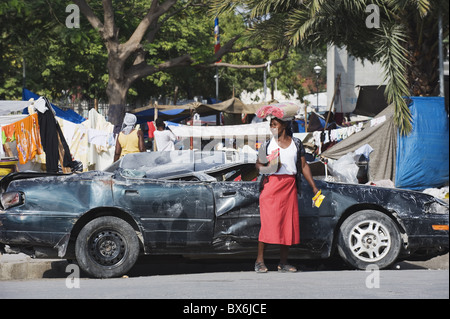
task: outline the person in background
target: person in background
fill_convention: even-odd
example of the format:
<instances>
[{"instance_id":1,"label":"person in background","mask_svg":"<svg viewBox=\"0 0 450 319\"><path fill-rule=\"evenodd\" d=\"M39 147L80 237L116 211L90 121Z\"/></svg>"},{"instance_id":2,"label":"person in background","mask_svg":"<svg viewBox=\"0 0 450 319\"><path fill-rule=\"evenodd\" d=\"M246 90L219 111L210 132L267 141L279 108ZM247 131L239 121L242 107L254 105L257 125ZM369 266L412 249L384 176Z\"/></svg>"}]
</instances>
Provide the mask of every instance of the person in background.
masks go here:
<instances>
[{"instance_id":1,"label":"person in background","mask_svg":"<svg viewBox=\"0 0 450 319\"><path fill-rule=\"evenodd\" d=\"M137 119L136 116L130 113L126 113L123 122L121 130L119 133L116 143L114 159L114 162L120 158L127 154L141 152L145 152L144 136L142 130L135 128Z\"/></svg>"},{"instance_id":2,"label":"person in background","mask_svg":"<svg viewBox=\"0 0 450 319\"><path fill-rule=\"evenodd\" d=\"M165 125L164 121L160 118L157 118L155 122L156 127L156 131L154 131L154 138L156 145L156 150L159 151L170 151L175 150L174 142L176 141L176 137L173 133L172 131L168 130L165 129Z\"/></svg>"}]
</instances>

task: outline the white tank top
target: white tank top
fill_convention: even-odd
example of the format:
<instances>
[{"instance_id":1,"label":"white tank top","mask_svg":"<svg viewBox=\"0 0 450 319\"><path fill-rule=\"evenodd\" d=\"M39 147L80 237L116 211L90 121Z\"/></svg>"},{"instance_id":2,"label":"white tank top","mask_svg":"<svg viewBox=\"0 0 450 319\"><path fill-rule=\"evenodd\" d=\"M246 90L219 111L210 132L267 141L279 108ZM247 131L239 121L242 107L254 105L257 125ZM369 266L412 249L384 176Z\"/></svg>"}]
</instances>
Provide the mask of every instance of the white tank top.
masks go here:
<instances>
[{"instance_id":1,"label":"white tank top","mask_svg":"<svg viewBox=\"0 0 450 319\"><path fill-rule=\"evenodd\" d=\"M296 165L297 159L297 147L292 139L288 147L284 149L278 146L276 140L272 137L267 149L267 154L271 154L275 150L278 148L280 151L280 156L281 166L279 170L273 174L278 175L296 175L297 171Z\"/></svg>"}]
</instances>

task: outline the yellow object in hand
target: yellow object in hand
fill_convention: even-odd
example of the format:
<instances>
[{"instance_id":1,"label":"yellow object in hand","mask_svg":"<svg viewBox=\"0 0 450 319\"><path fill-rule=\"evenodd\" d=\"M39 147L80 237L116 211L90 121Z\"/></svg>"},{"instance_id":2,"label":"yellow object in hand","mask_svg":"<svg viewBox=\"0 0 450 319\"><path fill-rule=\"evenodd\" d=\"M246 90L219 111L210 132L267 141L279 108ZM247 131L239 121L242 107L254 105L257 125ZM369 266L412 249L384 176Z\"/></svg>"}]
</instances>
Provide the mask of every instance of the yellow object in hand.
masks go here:
<instances>
[{"instance_id":1,"label":"yellow object in hand","mask_svg":"<svg viewBox=\"0 0 450 319\"><path fill-rule=\"evenodd\" d=\"M319 190L312 199L313 203L313 207L315 207L319 208L321 204L325 197L325 196L321 194L321 190Z\"/></svg>"}]
</instances>

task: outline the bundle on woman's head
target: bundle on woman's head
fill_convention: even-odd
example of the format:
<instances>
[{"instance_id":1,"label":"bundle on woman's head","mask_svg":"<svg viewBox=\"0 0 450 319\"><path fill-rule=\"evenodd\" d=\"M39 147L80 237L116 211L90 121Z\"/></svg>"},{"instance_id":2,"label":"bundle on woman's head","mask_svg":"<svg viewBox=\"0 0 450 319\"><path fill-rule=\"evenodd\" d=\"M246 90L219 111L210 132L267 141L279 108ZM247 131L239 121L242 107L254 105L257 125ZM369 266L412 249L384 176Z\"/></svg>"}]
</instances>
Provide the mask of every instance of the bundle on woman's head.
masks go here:
<instances>
[{"instance_id":1,"label":"bundle on woman's head","mask_svg":"<svg viewBox=\"0 0 450 319\"><path fill-rule=\"evenodd\" d=\"M294 119L294 118L298 111L298 106L293 103L277 103L275 104L271 104L263 106L256 112L257 117L270 120L272 118L277 118L283 121L288 121Z\"/></svg>"}]
</instances>

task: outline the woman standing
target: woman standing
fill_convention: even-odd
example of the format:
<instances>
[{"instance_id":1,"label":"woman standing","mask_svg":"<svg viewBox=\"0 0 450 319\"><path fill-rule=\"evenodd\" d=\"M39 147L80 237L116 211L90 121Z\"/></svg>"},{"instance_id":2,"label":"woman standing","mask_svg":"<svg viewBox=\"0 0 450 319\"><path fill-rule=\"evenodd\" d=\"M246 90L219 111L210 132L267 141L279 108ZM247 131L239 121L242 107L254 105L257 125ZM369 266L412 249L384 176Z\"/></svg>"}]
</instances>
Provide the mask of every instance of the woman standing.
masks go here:
<instances>
[{"instance_id":1,"label":"woman standing","mask_svg":"<svg viewBox=\"0 0 450 319\"><path fill-rule=\"evenodd\" d=\"M263 177L263 189L260 195L260 208L261 228L259 236L258 251L255 267L256 272L267 272L267 268L264 263L264 250L265 244L280 244L280 262L277 267L279 272L296 272L297 268L287 263L289 246L300 243L298 201L297 195L300 190L301 173L305 177L315 195L318 191L305 158L305 153L302 143L290 133L289 122L272 116L269 126L274 137L260 149L260 155L256 167L261 173L273 166L273 170Z\"/></svg>"},{"instance_id":2,"label":"woman standing","mask_svg":"<svg viewBox=\"0 0 450 319\"><path fill-rule=\"evenodd\" d=\"M121 130L118 136L116 143L115 151L114 162L123 156L127 154L141 152L146 152L144 141L143 131L135 128L137 120L136 116L130 113L126 113L124 119Z\"/></svg>"}]
</instances>

